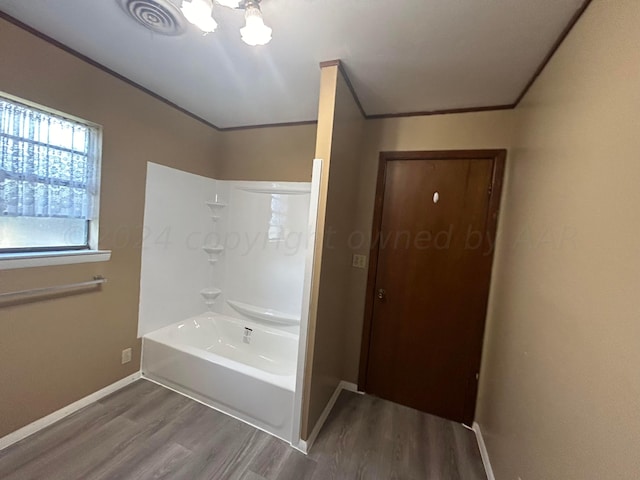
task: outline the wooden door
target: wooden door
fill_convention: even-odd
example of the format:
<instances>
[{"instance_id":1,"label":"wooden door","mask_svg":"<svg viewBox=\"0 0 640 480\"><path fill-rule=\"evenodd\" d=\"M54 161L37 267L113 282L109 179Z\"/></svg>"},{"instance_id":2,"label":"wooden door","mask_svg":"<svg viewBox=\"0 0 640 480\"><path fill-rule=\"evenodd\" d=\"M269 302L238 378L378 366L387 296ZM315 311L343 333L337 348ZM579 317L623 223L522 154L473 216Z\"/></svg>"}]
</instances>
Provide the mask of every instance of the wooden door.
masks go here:
<instances>
[{"instance_id":1,"label":"wooden door","mask_svg":"<svg viewBox=\"0 0 640 480\"><path fill-rule=\"evenodd\" d=\"M462 152L426 152L382 154L373 232L363 355L365 371L361 371L365 392L452 420L471 424L473 419L489 289L497 214L505 151L466 151Z\"/></svg>"}]
</instances>

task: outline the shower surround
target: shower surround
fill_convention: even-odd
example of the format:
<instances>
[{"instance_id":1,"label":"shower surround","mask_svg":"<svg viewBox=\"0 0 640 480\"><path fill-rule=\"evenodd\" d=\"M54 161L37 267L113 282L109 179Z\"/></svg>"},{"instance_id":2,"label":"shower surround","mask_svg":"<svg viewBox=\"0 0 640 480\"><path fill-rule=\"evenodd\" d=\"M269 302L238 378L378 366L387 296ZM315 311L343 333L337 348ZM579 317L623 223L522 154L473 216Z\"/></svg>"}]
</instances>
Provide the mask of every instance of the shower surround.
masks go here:
<instances>
[{"instance_id":1,"label":"shower surround","mask_svg":"<svg viewBox=\"0 0 640 480\"><path fill-rule=\"evenodd\" d=\"M296 440L293 412L299 362L304 360L298 348L305 340L300 338L301 325L306 319L303 295L310 276L308 257L312 252L313 231L310 225L311 183L218 181L148 162L144 228L143 235L138 334L143 340L142 372L145 377L182 393L288 441Z\"/></svg>"}]
</instances>

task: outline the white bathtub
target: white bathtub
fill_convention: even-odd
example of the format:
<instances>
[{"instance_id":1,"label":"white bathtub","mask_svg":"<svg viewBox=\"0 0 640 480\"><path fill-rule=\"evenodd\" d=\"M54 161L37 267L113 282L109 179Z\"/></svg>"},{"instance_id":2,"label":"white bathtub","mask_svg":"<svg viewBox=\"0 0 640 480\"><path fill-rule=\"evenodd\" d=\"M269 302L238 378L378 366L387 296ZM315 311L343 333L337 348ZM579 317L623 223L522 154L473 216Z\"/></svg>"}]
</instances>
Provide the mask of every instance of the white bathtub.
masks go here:
<instances>
[{"instance_id":1,"label":"white bathtub","mask_svg":"<svg viewBox=\"0 0 640 480\"><path fill-rule=\"evenodd\" d=\"M298 335L284 332L251 322L214 313L200 315L155 331L143 337L142 371L144 376L192 397L204 403L240 419L287 441L292 441L292 416L298 342Z\"/></svg>"}]
</instances>

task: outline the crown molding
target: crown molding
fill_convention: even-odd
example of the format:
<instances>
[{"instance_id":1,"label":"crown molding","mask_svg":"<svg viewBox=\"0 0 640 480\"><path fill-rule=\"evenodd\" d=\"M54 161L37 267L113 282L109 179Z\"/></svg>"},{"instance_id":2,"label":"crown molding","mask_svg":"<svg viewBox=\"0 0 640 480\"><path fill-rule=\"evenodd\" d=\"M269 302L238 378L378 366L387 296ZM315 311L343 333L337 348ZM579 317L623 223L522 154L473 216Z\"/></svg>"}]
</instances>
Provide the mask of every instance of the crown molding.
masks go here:
<instances>
[{"instance_id":1,"label":"crown molding","mask_svg":"<svg viewBox=\"0 0 640 480\"><path fill-rule=\"evenodd\" d=\"M593 0L585 0L578 10L574 14L552 46L538 67L513 104L514 108L518 106L522 100L526 95L537 79L544 70L561 45L585 12Z\"/></svg>"},{"instance_id":2,"label":"crown molding","mask_svg":"<svg viewBox=\"0 0 640 480\"><path fill-rule=\"evenodd\" d=\"M268 128L285 127L292 127L310 125L314 125L319 122L316 120L307 120L305 121L287 122L267 124L260 124L243 126L225 127L217 129L222 132L230 132L243 130L256 129Z\"/></svg>"},{"instance_id":3,"label":"crown molding","mask_svg":"<svg viewBox=\"0 0 640 480\"><path fill-rule=\"evenodd\" d=\"M0 10L0 18L26 31L31 34L89 64L141 91L192 118L216 130L220 130L217 126L210 122L154 92L92 59L60 42L32 27L4 12Z\"/></svg>"},{"instance_id":4,"label":"crown molding","mask_svg":"<svg viewBox=\"0 0 640 480\"><path fill-rule=\"evenodd\" d=\"M378 114L367 114L350 79L344 62L340 60L331 60L320 62L320 68L325 68L337 66L347 85L361 114L366 120L454 114L506 110L513 109L517 107L548 64L556 52L587 9L593 0L585 0L572 17L514 102L509 104L425 111L419 111ZM145 93L201 123L217 131L222 132L264 128L288 127L315 124L318 120L311 120L268 124L246 125L227 127L219 127L211 122L193 113L162 96L101 64L4 12L0 10L0 18L32 34L50 44L60 49Z\"/></svg>"}]
</instances>

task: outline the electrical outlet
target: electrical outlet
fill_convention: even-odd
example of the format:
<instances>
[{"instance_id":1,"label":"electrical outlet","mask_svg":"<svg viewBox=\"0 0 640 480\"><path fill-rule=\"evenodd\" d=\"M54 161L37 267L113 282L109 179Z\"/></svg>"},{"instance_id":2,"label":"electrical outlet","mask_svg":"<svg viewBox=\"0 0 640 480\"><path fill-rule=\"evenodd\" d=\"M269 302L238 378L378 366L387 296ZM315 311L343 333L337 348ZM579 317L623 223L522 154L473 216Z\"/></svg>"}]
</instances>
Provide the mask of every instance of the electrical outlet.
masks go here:
<instances>
[{"instance_id":1,"label":"electrical outlet","mask_svg":"<svg viewBox=\"0 0 640 480\"><path fill-rule=\"evenodd\" d=\"M356 268L360 268L362 269L366 268L366 263L367 259L366 255L364 255L354 254L353 257L352 262L352 266Z\"/></svg>"},{"instance_id":2,"label":"electrical outlet","mask_svg":"<svg viewBox=\"0 0 640 480\"><path fill-rule=\"evenodd\" d=\"M127 348L122 351L121 358L121 363L124 364L129 363L132 359L132 350L131 348Z\"/></svg>"}]
</instances>

